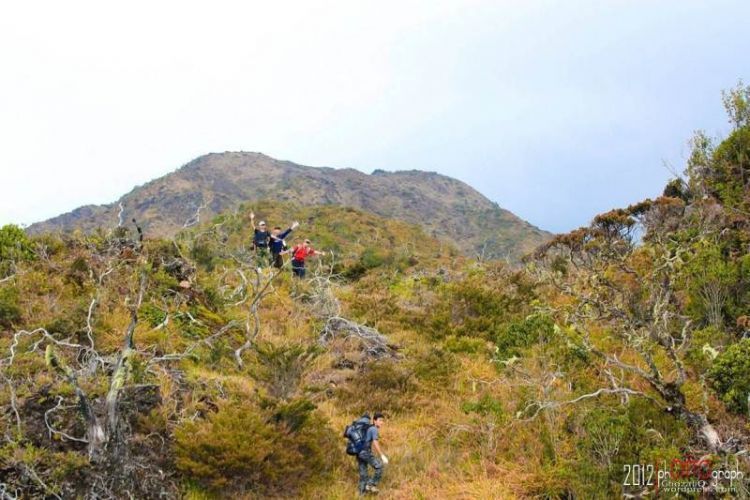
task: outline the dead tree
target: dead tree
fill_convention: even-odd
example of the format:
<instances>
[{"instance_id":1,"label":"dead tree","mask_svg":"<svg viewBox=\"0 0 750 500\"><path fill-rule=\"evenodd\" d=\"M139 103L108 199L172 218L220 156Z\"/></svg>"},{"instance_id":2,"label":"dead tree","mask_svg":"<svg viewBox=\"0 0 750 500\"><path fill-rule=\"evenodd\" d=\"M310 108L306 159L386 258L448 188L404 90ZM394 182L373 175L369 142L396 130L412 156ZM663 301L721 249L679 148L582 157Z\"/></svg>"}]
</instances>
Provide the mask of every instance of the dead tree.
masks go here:
<instances>
[{"instance_id":1,"label":"dead tree","mask_svg":"<svg viewBox=\"0 0 750 500\"><path fill-rule=\"evenodd\" d=\"M6 440L13 442L23 438L24 424L16 393L19 388L29 384L30 380L10 376L20 354L26 356L42 353L51 372L73 388L75 404L65 404L66 396L57 394L55 404L43 413L43 422L49 434L64 442L86 443L91 464L88 473L87 495L94 497L112 497L131 492L158 491L175 493L175 487L156 466L132 455L128 445L128 436L123 427L126 418L121 404L127 389L129 401L141 390L152 391L152 386L128 386L132 362L136 352L136 332L138 325L138 313L146 291L149 270L145 263L140 229L135 240L128 238L126 228L119 227L104 240L85 240L82 245L89 251L90 275L95 290L87 309L84 333L78 340L60 337L59 333L42 328L17 331L12 335L7 357L0 358L0 372L9 392L11 412L15 420L15 434L6 433ZM106 295L101 291L116 284L130 313L130 320L124 331L122 347L112 352L105 352L96 344L95 321L98 306ZM37 473L22 463L21 470L49 496L60 497ZM59 427L61 421L69 427L73 426L75 409L84 425L83 436L77 436L68 429ZM86 387L97 386L105 377L109 379L105 398L89 395Z\"/></svg>"}]
</instances>

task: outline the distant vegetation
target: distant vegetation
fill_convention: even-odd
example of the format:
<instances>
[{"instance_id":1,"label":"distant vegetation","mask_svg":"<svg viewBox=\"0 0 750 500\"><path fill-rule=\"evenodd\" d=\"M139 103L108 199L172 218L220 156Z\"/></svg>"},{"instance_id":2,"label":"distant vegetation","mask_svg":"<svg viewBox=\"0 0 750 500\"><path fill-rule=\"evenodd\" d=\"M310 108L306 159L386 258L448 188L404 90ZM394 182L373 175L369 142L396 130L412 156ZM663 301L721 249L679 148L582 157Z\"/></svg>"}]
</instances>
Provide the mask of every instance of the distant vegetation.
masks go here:
<instances>
[{"instance_id":1,"label":"distant vegetation","mask_svg":"<svg viewBox=\"0 0 750 500\"><path fill-rule=\"evenodd\" d=\"M661 197L598 215L590 225L551 239L514 268L498 260L469 258L453 245L432 238L419 227L350 208L259 202L214 216L169 238L139 238L132 223L91 233L28 236L13 225L0 229L0 402L3 436L0 448L0 484L29 497L234 497L353 498L356 486L356 466L344 453L343 427L364 411L382 410L389 416L381 440L391 459L382 487L385 498L606 498L654 491L652 487L622 485L628 465L670 463L700 456L710 467L750 472L748 461L750 370L750 90L740 86L724 94L733 129L722 141L697 133L684 177L670 181ZM249 245L248 209L275 223L302 221L297 237L310 237L316 248L333 251L312 266L310 280L293 282L288 272L257 271ZM747 482L735 481L732 496L748 496Z\"/></svg>"}]
</instances>

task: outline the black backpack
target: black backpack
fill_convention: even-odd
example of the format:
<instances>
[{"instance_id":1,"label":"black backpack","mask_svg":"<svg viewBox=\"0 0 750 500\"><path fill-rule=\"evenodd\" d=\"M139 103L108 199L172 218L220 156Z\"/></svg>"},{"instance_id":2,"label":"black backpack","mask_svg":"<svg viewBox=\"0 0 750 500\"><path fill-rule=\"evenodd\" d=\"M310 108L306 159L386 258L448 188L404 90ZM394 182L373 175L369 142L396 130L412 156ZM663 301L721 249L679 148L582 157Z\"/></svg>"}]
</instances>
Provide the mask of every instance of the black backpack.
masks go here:
<instances>
[{"instance_id":1,"label":"black backpack","mask_svg":"<svg viewBox=\"0 0 750 500\"><path fill-rule=\"evenodd\" d=\"M356 420L350 425L345 428L344 437L348 439L346 450L346 454L355 456L365 449L367 432L372 425L368 421L361 419Z\"/></svg>"}]
</instances>

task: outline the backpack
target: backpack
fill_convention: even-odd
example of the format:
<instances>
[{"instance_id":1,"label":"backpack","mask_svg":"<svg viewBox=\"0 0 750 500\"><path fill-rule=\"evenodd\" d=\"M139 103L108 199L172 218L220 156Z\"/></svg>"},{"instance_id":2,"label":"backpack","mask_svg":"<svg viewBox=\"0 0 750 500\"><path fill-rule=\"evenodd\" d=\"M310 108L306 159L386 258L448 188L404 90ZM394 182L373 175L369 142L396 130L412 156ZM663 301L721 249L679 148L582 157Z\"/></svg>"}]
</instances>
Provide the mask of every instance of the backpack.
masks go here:
<instances>
[{"instance_id":1,"label":"backpack","mask_svg":"<svg viewBox=\"0 0 750 500\"><path fill-rule=\"evenodd\" d=\"M365 449L367 432L372 425L368 421L361 419L356 420L350 425L345 428L344 437L348 439L348 442L346 448L346 454L355 456Z\"/></svg>"}]
</instances>

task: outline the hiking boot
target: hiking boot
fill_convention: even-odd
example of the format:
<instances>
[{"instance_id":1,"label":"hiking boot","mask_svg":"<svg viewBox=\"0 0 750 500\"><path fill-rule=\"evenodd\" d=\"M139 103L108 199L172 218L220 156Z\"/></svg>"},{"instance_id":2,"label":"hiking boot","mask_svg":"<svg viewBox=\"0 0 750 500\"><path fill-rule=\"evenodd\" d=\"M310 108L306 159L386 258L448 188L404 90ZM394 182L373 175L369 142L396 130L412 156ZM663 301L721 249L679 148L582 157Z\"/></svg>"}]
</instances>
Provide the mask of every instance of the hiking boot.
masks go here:
<instances>
[{"instance_id":1,"label":"hiking boot","mask_svg":"<svg viewBox=\"0 0 750 500\"><path fill-rule=\"evenodd\" d=\"M373 493L379 493L379 489L374 485L367 485L366 487L366 491Z\"/></svg>"}]
</instances>

